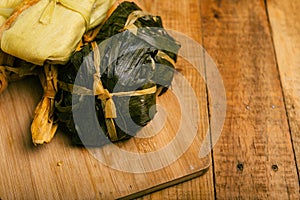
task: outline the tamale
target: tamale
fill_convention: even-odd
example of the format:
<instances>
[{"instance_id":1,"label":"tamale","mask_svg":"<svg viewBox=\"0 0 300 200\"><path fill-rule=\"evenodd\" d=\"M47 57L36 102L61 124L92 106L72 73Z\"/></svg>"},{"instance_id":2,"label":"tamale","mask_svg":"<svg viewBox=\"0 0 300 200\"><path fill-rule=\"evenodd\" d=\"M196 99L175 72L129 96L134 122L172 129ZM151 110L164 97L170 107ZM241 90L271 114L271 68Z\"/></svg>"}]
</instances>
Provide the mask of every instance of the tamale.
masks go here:
<instances>
[{"instance_id":1,"label":"tamale","mask_svg":"<svg viewBox=\"0 0 300 200\"><path fill-rule=\"evenodd\" d=\"M160 17L151 15L142 11L136 4L128 2L123 2L116 8L102 26L92 43L88 43L72 55L70 61L64 66L58 66L58 92L56 96L56 112L58 119L64 126L68 130L73 134L75 143L93 146L100 146L111 141L114 142L132 137L153 118L155 110L157 87L168 87L173 79L174 66L180 46L163 28ZM164 47L168 47L167 52Z\"/></svg>"},{"instance_id":2,"label":"tamale","mask_svg":"<svg viewBox=\"0 0 300 200\"><path fill-rule=\"evenodd\" d=\"M90 22L90 17L93 5L96 0L65 0L61 1L51 0L41 0L36 3L19 14L9 28L2 33L1 44L1 49L5 52L28 62L38 65L43 65L47 61L52 64L58 64L66 63L74 51L82 36L85 32Z\"/></svg>"},{"instance_id":3,"label":"tamale","mask_svg":"<svg viewBox=\"0 0 300 200\"><path fill-rule=\"evenodd\" d=\"M12 13L15 8L22 0L1 0L0 5L0 27Z\"/></svg>"},{"instance_id":4,"label":"tamale","mask_svg":"<svg viewBox=\"0 0 300 200\"><path fill-rule=\"evenodd\" d=\"M107 12L115 2L117 0L96 0L93 5L91 13L90 22L88 29L92 29L101 24L105 18L107 14Z\"/></svg>"}]
</instances>

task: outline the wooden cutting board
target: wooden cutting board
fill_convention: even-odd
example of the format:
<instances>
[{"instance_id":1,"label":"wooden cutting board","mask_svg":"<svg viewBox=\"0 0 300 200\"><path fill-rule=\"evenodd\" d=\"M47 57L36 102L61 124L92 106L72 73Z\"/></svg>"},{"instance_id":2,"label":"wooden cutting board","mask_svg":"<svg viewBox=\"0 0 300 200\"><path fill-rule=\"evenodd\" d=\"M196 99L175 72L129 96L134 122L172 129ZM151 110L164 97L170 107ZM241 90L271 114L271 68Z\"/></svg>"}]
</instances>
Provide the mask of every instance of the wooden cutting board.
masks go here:
<instances>
[{"instance_id":1,"label":"wooden cutting board","mask_svg":"<svg viewBox=\"0 0 300 200\"><path fill-rule=\"evenodd\" d=\"M35 106L43 94L37 78L32 77L12 84L0 97L0 150L1 154L0 167L1 178L0 187L0 198L7 199L45 199L50 198L61 199L67 197L71 199L104 199L126 197L134 197L154 191L203 174L209 165L209 157L199 158L198 156L203 137L207 130L207 119L203 118L197 124L193 124L194 120L186 116L182 119L182 111L174 93L170 91L158 100L158 111L152 123L139 133L138 136L156 134L148 138L137 138L114 145L108 145L102 148L94 148L90 150L80 147L72 146L69 135L59 131L51 143L36 147L31 144L30 126ZM137 157L119 157L113 156L116 150L122 149L127 152L136 152L142 159L136 162ZM191 139L192 144L188 147L184 140L188 140L194 130L196 130L196 137ZM163 151L169 143L173 147ZM146 155L155 151L155 157ZM201 110L201 115L206 117L205 110ZM184 131L178 134L181 125ZM101 161L101 155L106 157ZM192 127L199 127L198 131ZM170 158L175 159L172 164ZM140 167L135 163L140 162ZM181 139L173 139L177 136ZM178 159L175 158L180 155Z\"/></svg>"},{"instance_id":2,"label":"wooden cutting board","mask_svg":"<svg viewBox=\"0 0 300 200\"><path fill-rule=\"evenodd\" d=\"M102 148L87 149L83 147L77 147L72 145L68 134L61 131L57 132L52 142L48 144L39 146L33 146L30 133L30 124L32 120L35 107L42 96L42 89L36 77L29 77L23 80L10 84L6 91L0 95L0 151L1 155L0 166L0 199L101 199L134 198L181 182L203 174L208 168L210 164L210 155L200 158L199 151L209 127L207 100L207 89L203 79L190 63L183 58L179 58L177 68L179 72L175 77L172 87L166 94L158 98L158 112L155 116L153 121L137 135L141 138L136 138L113 145L108 145ZM166 27L180 30L188 34L196 33L188 28L182 29L193 17L189 10L194 6L187 3L174 4L170 1L165 1L161 3L155 1L152 5L160 5L155 14L162 15ZM176 9L181 9L189 14L188 18L180 18L163 12L169 9L171 4ZM197 64L203 65L203 57L202 53L193 54L191 47L191 54ZM177 18L182 20L182 27L177 24L172 28L173 20ZM149 1L143 5L151 12ZM120 150L129 154L118 154ZM142 138L147 135L152 137Z\"/></svg>"}]
</instances>

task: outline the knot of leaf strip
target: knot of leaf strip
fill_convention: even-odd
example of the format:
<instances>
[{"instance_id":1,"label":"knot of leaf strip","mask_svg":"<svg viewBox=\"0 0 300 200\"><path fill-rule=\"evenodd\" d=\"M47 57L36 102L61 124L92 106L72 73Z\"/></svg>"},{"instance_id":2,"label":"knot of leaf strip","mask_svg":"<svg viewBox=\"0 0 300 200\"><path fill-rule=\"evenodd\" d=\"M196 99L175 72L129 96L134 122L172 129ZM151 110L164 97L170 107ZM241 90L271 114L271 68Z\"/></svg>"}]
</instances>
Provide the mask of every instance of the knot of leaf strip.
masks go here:
<instances>
[{"instance_id":1,"label":"knot of leaf strip","mask_svg":"<svg viewBox=\"0 0 300 200\"><path fill-rule=\"evenodd\" d=\"M102 103L103 104L105 117L106 119L111 118L116 118L117 116L116 112L116 108L112 98L113 95L110 94L108 90L103 87L99 74L94 74L94 95L98 97L99 101L100 99Z\"/></svg>"}]
</instances>

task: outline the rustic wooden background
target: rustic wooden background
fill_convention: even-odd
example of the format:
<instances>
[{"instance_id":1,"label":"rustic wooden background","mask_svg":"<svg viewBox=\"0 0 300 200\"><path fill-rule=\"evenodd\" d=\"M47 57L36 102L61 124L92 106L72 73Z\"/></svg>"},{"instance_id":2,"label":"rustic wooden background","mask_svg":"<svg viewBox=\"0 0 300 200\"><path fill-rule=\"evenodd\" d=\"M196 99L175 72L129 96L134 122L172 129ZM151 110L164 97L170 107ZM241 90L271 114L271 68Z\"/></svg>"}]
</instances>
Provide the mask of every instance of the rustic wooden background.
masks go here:
<instances>
[{"instance_id":1,"label":"rustic wooden background","mask_svg":"<svg viewBox=\"0 0 300 200\"><path fill-rule=\"evenodd\" d=\"M168 188L140 197L143 199L299 199L300 121L300 1L296 0L180 0L137 0L143 5L147 11L161 16L166 28L181 32L195 40L204 47L216 64L222 76L227 95L227 112L222 134L209 157L211 165L207 172L202 176ZM30 85L38 83L37 79L28 79L23 82L13 84L0 99L0 105L1 123L8 126L0 126L0 132L23 133L1 137L6 139L1 141L1 157L18 154L19 158L2 159L0 164L7 167L0 168L0 193L0 199L6 196L17 197L19 193L26 194L27 190L36 192L27 196L37 197L56 194L55 198L62 199L74 193L75 198L93 199L93 194L88 193L88 189L93 186L96 192L101 188L85 179L73 181L60 179L55 181L55 177L72 177L73 173L62 166L68 166L80 177L90 176L96 168L97 162L91 159L87 159L88 154L70 148L66 135L60 135L52 144L27 152L23 149L31 146L27 135L30 125L30 120L36 104L41 95L41 88L30 87ZM52 163L62 154L70 154L73 159L83 161L77 165L69 160L60 163ZM41 186L39 192L33 189L34 185L23 185L22 181L30 177L32 184L44 179L44 183L52 183ZM99 172L96 178L104 184L107 179ZM18 105L6 103L16 101L15 96L19 97L18 101L23 103ZM205 100L206 109L201 109L203 113L209 112L208 104ZM5 188L13 189L11 195L5 192ZM60 188L69 184L74 186L67 189ZM205 93L205 87L201 86L200 91ZM17 111L8 114L4 110ZM49 157L45 156L45 152L50 152ZM17 145L22 145L17 149L12 149ZM43 164L47 167L43 168L37 167ZM27 169L39 169L39 171L31 171ZM101 194L97 194L95 198L101 198ZM19 126L12 126L17 121ZM56 153L50 148L57 148ZM78 168L81 163L85 168ZM33 178L31 174L39 174ZM103 189L109 190L110 185ZM26 98L31 94L33 98ZM1 180L10 180L5 183ZM62 167L58 168L61 163Z\"/></svg>"},{"instance_id":2,"label":"rustic wooden background","mask_svg":"<svg viewBox=\"0 0 300 200\"><path fill-rule=\"evenodd\" d=\"M212 57L216 63L224 81L227 98L227 116L221 137L213 150L211 157L213 165L205 175L170 188L143 197L143 199L272 199L299 199L300 131L300 1L296 0L199 0L176 0L150 1L144 0L148 10L162 16L166 27L183 32L200 43Z\"/></svg>"}]
</instances>

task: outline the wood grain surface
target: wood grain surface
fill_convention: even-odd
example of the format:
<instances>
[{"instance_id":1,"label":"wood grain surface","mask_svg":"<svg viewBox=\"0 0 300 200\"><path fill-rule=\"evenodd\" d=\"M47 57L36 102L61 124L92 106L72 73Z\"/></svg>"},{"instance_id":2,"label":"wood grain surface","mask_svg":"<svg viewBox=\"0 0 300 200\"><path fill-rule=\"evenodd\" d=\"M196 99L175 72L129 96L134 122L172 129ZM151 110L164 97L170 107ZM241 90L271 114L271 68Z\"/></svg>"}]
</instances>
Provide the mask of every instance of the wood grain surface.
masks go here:
<instances>
[{"instance_id":1,"label":"wood grain surface","mask_svg":"<svg viewBox=\"0 0 300 200\"><path fill-rule=\"evenodd\" d=\"M136 138L114 145L110 145L100 148L92 148L88 149L72 146L69 135L59 130L51 143L34 147L31 141L30 125L35 107L43 94L39 81L33 77L29 77L24 80L13 83L0 95L0 109L1 113L0 120L1 133L0 138L1 143L0 150L3 158L0 163L1 176L0 189L0 199L99 199L134 198L187 180L205 174L211 162L210 155L199 158L199 152L202 141L209 128L206 87L204 80L189 62L179 57L177 67L179 73L175 76L170 89L166 94L158 98L158 112L151 123L140 132L137 136L151 135L151 137L143 138ZM198 65L203 65L203 52L201 51L193 56L193 60ZM164 22L171 25L172 19L165 17ZM186 48L193 54L196 49ZM148 2L144 2L144 7L148 7ZM185 4L187 11L189 4Z\"/></svg>"},{"instance_id":2,"label":"wood grain surface","mask_svg":"<svg viewBox=\"0 0 300 200\"><path fill-rule=\"evenodd\" d=\"M213 150L213 174L208 174L190 181L144 197L144 199L178 198L185 199L299 199L299 171L294 156L299 160L299 109L296 104L299 99L298 79L299 73L299 24L298 20L300 2L295 0L279 1L247 1L202 0L198 1L190 1L199 14L201 25L197 31L202 38L203 46L214 59L223 77L227 96L227 111L226 122L220 140ZM214 180L214 196L207 196L207 188L201 185L209 185L211 176ZM182 10L181 15L186 16L190 15ZM168 6L172 7L174 1ZM288 118L286 114L288 110Z\"/></svg>"},{"instance_id":3,"label":"wood grain surface","mask_svg":"<svg viewBox=\"0 0 300 200\"><path fill-rule=\"evenodd\" d=\"M290 126L293 145L294 147L298 170L299 172L300 160L300 56L300 26L299 19L300 15L299 11L300 7L300 2L296 0L290 0L286 2L276 0L278 1L267 1L267 5L275 48L280 76L282 84L286 107Z\"/></svg>"},{"instance_id":4,"label":"wood grain surface","mask_svg":"<svg viewBox=\"0 0 300 200\"><path fill-rule=\"evenodd\" d=\"M227 101L227 115L221 136L211 153L201 165L206 168L203 163L212 163L204 175L174 186L162 183L178 183L173 179L180 178L180 174L185 174L186 179L193 177L195 171L189 169L191 160L194 166L199 166L196 153L208 127L211 102L208 98L206 85L189 64L183 58L179 58L178 67L179 71L191 84L197 96L202 120L199 125L198 138L180 160L159 172L148 174L128 174L113 170L101 164L85 149L71 146L68 134L59 132L50 144L37 147L32 147L29 130L34 108L43 93L36 78L29 78L12 84L0 97L0 150L2 158L0 162L0 199L37 199L65 199L69 197L73 199L108 199L122 197L130 194L143 195L142 199L299 199L299 169L300 151L299 118L300 112L299 73L300 33L299 16L300 0L261 0L257 1L247 0L240 1L222 0L152 0L138 0L148 12L162 16L165 28L181 32L201 44L214 60L222 76L226 91ZM134 143L134 151L153 151L153 140L140 143L138 138L128 143ZM179 104L173 98L173 94L170 92L159 100L169 110L172 104ZM205 66L203 53L198 55L197 61ZM179 110L174 110L172 116L178 120ZM155 190L169 186L169 187L156 192ZM131 148L125 145L119 145L124 148ZM165 143L157 142L162 147ZM169 132L163 129L162 133Z\"/></svg>"},{"instance_id":5,"label":"wood grain surface","mask_svg":"<svg viewBox=\"0 0 300 200\"><path fill-rule=\"evenodd\" d=\"M214 149L214 163L216 192L217 199L297 199L299 195L299 183L297 179L297 173L289 129L278 71L264 1L221 1L203 0L201 6L201 14L203 21L204 46L215 60L223 77L226 90L228 111L223 132L218 144Z\"/></svg>"}]
</instances>

